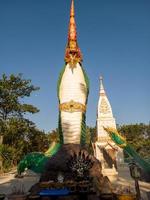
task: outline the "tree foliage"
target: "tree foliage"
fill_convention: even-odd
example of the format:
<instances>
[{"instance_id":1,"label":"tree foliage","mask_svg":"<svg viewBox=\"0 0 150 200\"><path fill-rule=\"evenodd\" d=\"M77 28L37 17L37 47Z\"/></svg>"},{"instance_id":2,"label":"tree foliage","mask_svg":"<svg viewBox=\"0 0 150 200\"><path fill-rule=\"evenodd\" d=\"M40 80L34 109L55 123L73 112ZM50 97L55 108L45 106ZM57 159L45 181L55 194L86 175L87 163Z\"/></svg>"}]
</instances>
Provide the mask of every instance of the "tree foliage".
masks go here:
<instances>
[{"instance_id":1,"label":"tree foliage","mask_svg":"<svg viewBox=\"0 0 150 200\"><path fill-rule=\"evenodd\" d=\"M11 74L9 77L3 74L0 80L0 134L1 138L0 145L0 160L3 160L3 167L6 168L17 164L24 155L30 152L37 151L45 151L48 146L48 141L47 136L44 132L39 130L31 120L25 118L27 113L31 113L33 114L39 111L34 105L28 104L25 103L26 98L31 96L32 93L40 89L31 84L31 80L24 79L21 74L15 75Z\"/></svg>"},{"instance_id":2,"label":"tree foliage","mask_svg":"<svg viewBox=\"0 0 150 200\"><path fill-rule=\"evenodd\" d=\"M43 151L42 152L46 150L48 146L47 141L47 136L44 132L37 129L33 123L27 120L21 119L11 119L7 125L7 130L6 128L7 133L4 137L3 144L6 144L16 149L15 156L15 160L17 163L20 159L22 157L25 155L30 152L41 151Z\"/></svg>"},{"instance_id":3,"label":"tree foliage","mask_svg":"<svg viewBox=\"0 0 150 200\"><path fill-rule=\"evenodd\" d=\"M125 136L128 143L132 145L137 152L138 153L144 158L146 159L150 159L150 124L148 125L141 123L139 124L123 125L118 128L121 133Z\"/></svg>"},{"instance_id":4,"label":"tree foliage","mask_svg":"<svg viewBox=\"0 0 150 200\"><path fill-rule=\"evenodd\" d=\"M31 83L31 80L29 80L23 79L21 74L14 76L16 75L11 74L9 77L4 74L3 74L1 79L0 80L0 118L2 121L5 120L9 119L13 117L17 117L22 118L24 114L28 113L27 112L31 113L35 113L39 111L37 108L32 105L23 103L22 99L26 97L29 97L33 91L35 91L39 89L38 87L34 87Z\"/></svg>"},{"instance_id":5,"label":"tree foliage","mask_svg":"<svg viewBox=\"0 0 150 200\"><path fill-rule=\"evenodd\" d=\"M12 147L8 145L3 145L5 144L1 145L0 146L0 154L3 159L3 167L4 171L7 171L9 168L14 166L15 153L15 149Z\"/></svg>"}]
</instances>

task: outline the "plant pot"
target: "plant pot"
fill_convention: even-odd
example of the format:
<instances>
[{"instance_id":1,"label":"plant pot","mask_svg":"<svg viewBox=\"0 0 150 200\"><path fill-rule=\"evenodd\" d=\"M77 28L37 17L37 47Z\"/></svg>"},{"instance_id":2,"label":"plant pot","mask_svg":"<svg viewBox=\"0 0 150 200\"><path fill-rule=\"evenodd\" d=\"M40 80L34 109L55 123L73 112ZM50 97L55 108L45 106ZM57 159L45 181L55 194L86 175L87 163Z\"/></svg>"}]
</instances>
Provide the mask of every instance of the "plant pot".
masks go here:
<instances>
[{"instance_id":1,"label":"plant pot","mask_svg":"<svg viewBox=\"0 0 150 200\"><path fill-rule=\"evenodd\" d=\"M136 196L133 194L118 194L117 197L118 200L136 200Z\"/></svg>"},{"instance_id":2,"label":"plant pot","mask_svg":"<svg viewBox=\"0 0 150 200\"><path fill-rule=\"evenodd\" d=\"M8 200L26 200L28 195L26 194L11 194L7 195Z\"/></svg>"}]
</instances>

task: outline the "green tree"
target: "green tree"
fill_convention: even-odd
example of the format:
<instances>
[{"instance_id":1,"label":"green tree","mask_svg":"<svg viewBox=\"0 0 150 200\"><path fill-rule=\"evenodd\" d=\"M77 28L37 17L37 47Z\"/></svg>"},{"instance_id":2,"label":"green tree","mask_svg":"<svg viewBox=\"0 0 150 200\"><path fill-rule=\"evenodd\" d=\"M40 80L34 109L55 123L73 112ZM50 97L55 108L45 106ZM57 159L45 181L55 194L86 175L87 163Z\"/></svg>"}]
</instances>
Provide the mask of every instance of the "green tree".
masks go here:
<instances>
[{"instance_id":1,"label":"green tree","mask_svg":"<svg viewBox=\"0 0 150 200\"><path fill-rule=\"evenodd\" d=\"M39 88L32 85L30 80L23 79L21 74L14 76L16 75L11 74L9 77L4 74L3 74L1 79L0 80L0 129L1 143L3 143L3 139L2 139L6 129L7 123L10 120L8 119L16 118L20 118L18 119L24 118L25 114L28 113L36 113L39 111L35 106L28 104L23 103L23 98L28 97L30 96L32 92L38 90Z\"/></svg>"},{"instance_id":2,"label":"green tree","mask_svg":"<svg viewBox=\"0 0 150 200\"><path fill-rule=\"evenodd\" d=\"M88 127L89 131L90 131L91 139L92 142L96 142L97 140L97 130L96 126L94 127Z\"/></svg>"},{"instance_id":3,"label":"green tree","mask_svg":"<svg viewBox=\"0 0 150 200\"><path fill-rule=\"evenodd\" d=\"M32 92L38 90L39 88L32 85L30 80L23 79L21 74L17 75L16 76L12 74L8 77L4 74L3 74L1 79L0 80L0 119L5 121L6 120L13 117L17 117L22 118L27 112L32 113L36 113L39 111L35 106L28 104L24 104L22 100L23 98L28 97L30 96Z\"/></svg>"},{"instance_id":4,"label":"green tree","mask_svg":"<svg viewBox=\"0 0 150 200\"><path fill-rule=\"evenodd\" d=\"M124 125L121 126L117 129L126 137L127 142L133 146L134 148L143 158L148 159L150 158L150 129L150 125L146 125L142 123L138 124L136 124Z\"/></svg>"},{"instance_id":5,"label":"green tree","mask_svg":"<svg viewBox=\"0 0 150 200\"><path fill-rule=\"evenodd\" d=\"M7 134L4 135L3 145L8 145L13 148L15 149L15 158L13 159L14 165L15 163L17 164L23 156L30 152L34 152L38 151L43 152L48 148L48 137L44 132L37 129L33 123L29 121L24 119L21 119L11 118L7 124Z\"/></svg>"},{"instance_id":6,"label":"green tree","mask_svg":"<svg viewBox=\"0 0 150 200\"><path fill-rule=\"evenodd\" d=\"M4 171L9 169L9 168L14 166L14 163L13 163L15 156L15 150L14 148L9 146L10 145L0 145L0 154L3 159L3 167Z\"/></svg>"},{"instance_id":7,"label":"green tree","mask_svg":"<svg viewBox=\"0 0 150 200\"><path fill-rule=\"evenodd\" d=\"M32 94L32 92L39 90L39 88L34 86L31 84L31 80L24 79L21 74L15 75L11 74L10 76L5 76L7 75L3 74L0 80L0 141L1 149L3 149L3 155L6 150L7 146L8 145L13 148L14 148L13 151L17 150L16 151L16 160L22 156L20 155L24 152L25 148L25 146L27 150L31 141L30 139L29 141L29 136L31 132L37 133L40 130L37 131L35 127L34 123L26 119L26 115L27 113L31 113L33 114L38 112L39 110L34 106L30 104L26 104L24 103L24 99L28 97ZM2 168L2 159L1 152L0 157L0 168ZM5 149L3 145L7 145L5 147ZM9 151L10 153L10 148Z\"/></svg>"}]
</instances>

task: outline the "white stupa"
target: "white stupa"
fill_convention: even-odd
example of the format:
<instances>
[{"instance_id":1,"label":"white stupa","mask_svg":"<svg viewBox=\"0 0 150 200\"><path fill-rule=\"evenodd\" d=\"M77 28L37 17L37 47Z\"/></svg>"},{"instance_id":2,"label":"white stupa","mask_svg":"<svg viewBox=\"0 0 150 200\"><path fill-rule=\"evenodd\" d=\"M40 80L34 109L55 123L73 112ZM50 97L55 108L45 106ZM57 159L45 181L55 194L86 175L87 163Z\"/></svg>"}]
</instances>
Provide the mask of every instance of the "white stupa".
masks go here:
<instances>
[{"instance_id":1,"label":"white stupa","mask_svg":"<svg viewBox=\"0 0 150 200\"><path fill-rule=\"evenodd\" d=\"M105 130L104 131L103 127L111 127L116 129L116 125L115 118L113 116L112 109L107 97L103 84L103 79L104 78L100 77L100 95L98 104L97 119L97 128L98 140L102 141L103 139L104 141L109 139L109 137Z\"/></svg>"},{"instance_id":2,"label":"white stupa","mask_svg":"<svg viewBox=\"0 0 150 200\"><path fill-rule=\"evenodd\" d=\"M117 169L119 162L123 162L123 156L122 149L121 149L115 145L115 144L111 139L108 134L104 129L103 127L111 127L116 129L116 122L114 117L113 116L112 109L109 101L106 94L103 83L103 79L104 78L100 77L100 89L98 105L97 112L97 141L96 141L94 146L95 148L95 157L102 162L102 173L110 178L110 179L115 178L116 178L118 174Z\"/></svg>"}]
</instances>

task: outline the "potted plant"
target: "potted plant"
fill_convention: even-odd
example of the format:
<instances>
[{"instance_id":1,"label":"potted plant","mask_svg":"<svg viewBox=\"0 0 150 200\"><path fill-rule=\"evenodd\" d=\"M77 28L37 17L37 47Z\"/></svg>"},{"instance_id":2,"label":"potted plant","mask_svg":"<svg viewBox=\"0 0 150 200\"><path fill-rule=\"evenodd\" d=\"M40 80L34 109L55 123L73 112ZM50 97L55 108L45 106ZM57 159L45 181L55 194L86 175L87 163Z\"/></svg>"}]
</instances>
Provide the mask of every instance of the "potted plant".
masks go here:
<instances>
[{"instance_id":1,"label":"potted plant","mask_svg":"<svg viewBox=\"0 0 150 200\"><path fill-rule=\"evenodd\" d=\"M12 191L9 195L7 195L8 200L26 200L28 195L25 191L24 186L22 183L19 187L17 186L13 186Z\"/></svg>"}]
</instances>

